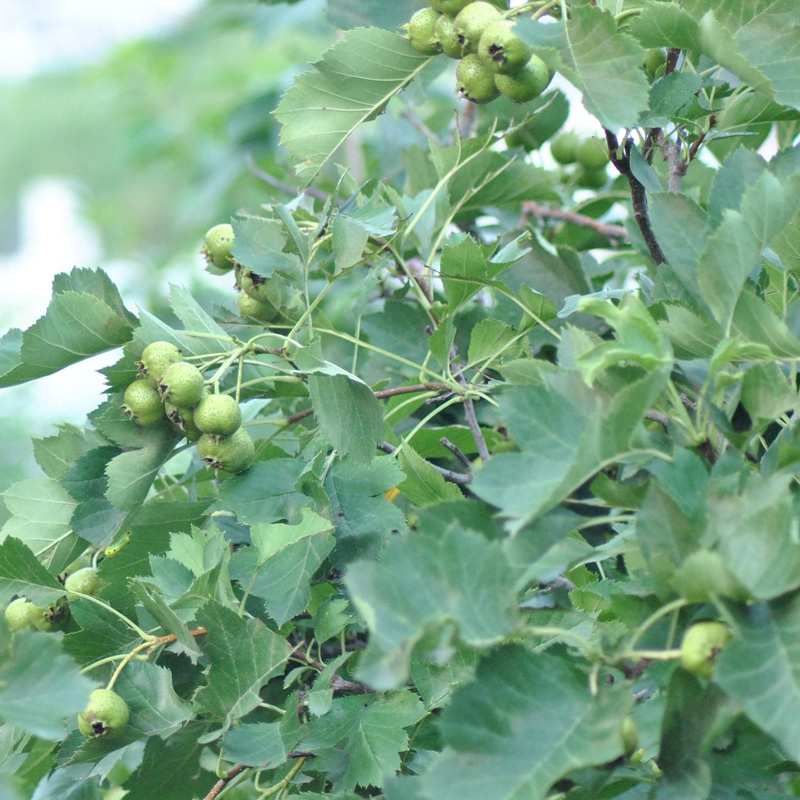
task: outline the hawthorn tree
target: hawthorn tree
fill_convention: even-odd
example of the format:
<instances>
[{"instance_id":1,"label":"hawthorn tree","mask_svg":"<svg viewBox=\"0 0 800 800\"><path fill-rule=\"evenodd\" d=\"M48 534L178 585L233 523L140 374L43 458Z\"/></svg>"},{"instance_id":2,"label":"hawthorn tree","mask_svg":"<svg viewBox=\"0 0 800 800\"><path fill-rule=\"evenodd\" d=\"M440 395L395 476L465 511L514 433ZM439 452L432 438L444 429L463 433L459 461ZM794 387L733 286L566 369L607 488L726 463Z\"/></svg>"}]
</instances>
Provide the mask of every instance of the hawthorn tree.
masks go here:
<instances>
[{"instance_id":1,"label":"hawthorn tree","mask_svg":"<svg viewBox=\"0 0 800 800\"><path fill-rule=\"evenodd\" d=\"M77 268L56 276L47 313L26 331L10 330L0 341L0 386L34 380L101 352L119 350L119 360L104 371L109 388L82 428L68 426L33 445L42 476L17 483L2 495L11 516L0 534L0 793L5 798L171 800L382 797L388 800L758 798L800 795L800 548L797 503L800 330L800 26L794 0L540 0L516 6L459 2L329 0L329 15L343 35L285 94L274 112L297 182L259 175L285 198L209 224L206 268L230 286L227 304L206 309L180 285L170 288L171 318L131 310L103 270ZM571 105L561 89L543 86L556 74L574 87L596 124L595 137L579 137L565 127Z\"/></svg>"}]
</instances>

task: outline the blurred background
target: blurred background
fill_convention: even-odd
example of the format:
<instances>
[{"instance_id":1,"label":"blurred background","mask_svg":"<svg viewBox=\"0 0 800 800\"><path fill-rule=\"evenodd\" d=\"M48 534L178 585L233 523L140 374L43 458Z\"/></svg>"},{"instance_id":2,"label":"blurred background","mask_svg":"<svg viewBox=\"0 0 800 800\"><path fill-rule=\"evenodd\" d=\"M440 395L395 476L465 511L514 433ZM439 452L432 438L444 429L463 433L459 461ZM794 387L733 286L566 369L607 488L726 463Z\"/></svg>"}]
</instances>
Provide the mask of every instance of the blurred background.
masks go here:
<instances>
[{"instance_id":1,"label":"blurred background","mask_svg":"<svg viewBox=\"0 0 800 800\"><path fill-rule=\"evenodd\" d=\"M25 329L44 313L50 298L52 277L75 267L103 267L118 286L131 311L143 307L167 318L169 313L164 301L171 281L189 287L202 303L235 304L232 292L204 272L199 249L204 231L243 207L254 208L276 196L248 167L250 157L274 175L291 174L277 151L277 132L269 114L299 69L317 58L333 39L320 2L272 5L249 2L202 2L198 0L139 0L135 3L110 3L105 0L0 0L0 28L4 33L0 62L0 272L3 282L0 334L14 327ZM29 438L53 435L61 423L80 424L98 403L105 382L95 371L119 357L111 352L36 382L0 391L0 437L6 457L0 461L0 493L13 482L38 473ZM0 523L6 511L0 503Z\"/></svg>"}]
</instances>

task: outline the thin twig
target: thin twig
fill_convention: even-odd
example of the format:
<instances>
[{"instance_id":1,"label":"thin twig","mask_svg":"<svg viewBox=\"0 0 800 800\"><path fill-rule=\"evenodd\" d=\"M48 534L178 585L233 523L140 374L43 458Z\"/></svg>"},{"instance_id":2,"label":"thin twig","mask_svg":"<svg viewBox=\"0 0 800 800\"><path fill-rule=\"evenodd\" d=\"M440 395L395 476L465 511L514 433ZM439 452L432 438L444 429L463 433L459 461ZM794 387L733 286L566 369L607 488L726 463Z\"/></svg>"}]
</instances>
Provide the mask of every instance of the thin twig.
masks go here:
<instances>
[{"instance_id":1,"label":"thin twig","mask_svg":"<svg viewBox=\"0 0 800 800\"><path fill-rule=\"evenodd\" d=\"M465 485L471 482L474 477L470 474L460 473L440 467L434 464L430 465L443 476L445 480L458 485ZM393 453L397 448L386 442L377 445L378 449L389 454Z\"/></svg>"},{"instance_id":2,"label":"thin twig","mask_svg":"<svg viewBox=\"0 0 800 800\"><path fill-rule=\"evenodd\" d=\"M384 390L375 392L375 398L382 399L402 394L415 393L429 391L446 391L450 388L444 383L431 382L431 383L413 385ZM286 418L284 424L288 426L297 422L313 414L314 408L308 408Z\"/></svg>"},{"instance_id":3,"label":"thin twig","mask_svg":"<svg viewBox=\"0 0 800 800\"><path fill-rule=\"evenodd\" d=\"M251 153L246 151L244 158L251 173L272 187L285 194L295 197L300 193L297 188L283 182L261 169L256 163ZM313 187L307 187L302 191L308 195L324 202L328 200L329 195Z\"/></svg>"},{"instance_id":4,"label":"thin twig","mask_svg":"<svg viewBox=\"0 0 800 800\"><path fill-rule=\"evenodd\" d=\"M472 468L472 464L467 456L452 442L446 437L442 437L439 441L441 445L445 447L452 452L457 459L471 472Z\"/></svg>"},{"instance_id":5,"label":"thin twig","mask_svg":"<svg viewBox=\"0 0 800 800\"><path fill-rule=\"evenodd\" d=\"M220 779L205 796L203 800L215 800L228 783L248 768L247 766L240 764L231 769L226 776Z\"/></svg>"},{"instance_id":6,"label":"thin twig","mask_svg":"<svg viewBox=\"0 0 800 800\"><path fill-rule=\"evenodd\" d=\"M544 219L552 219L566 222L588 228L613 241L618 240L629 241L630 237L626 229L621 226L603 223L586 215L560 209L553 209L533 201L525 201L522 205L522 219L523 223L530 216L535 216Z\"/></svg>"},{"instance_id":7,"label":"thin twig","mask_svg":"<svg viewBox=\"0 0 800 800\"><path fill-rule=\"evenodd\" d=\"M484 463L491 457L482 431L475 414L474 408L474 404L471 398L464 398L464 406L465 418L471 431L480 457ZM462 387L468 388L468 384L463 375L458 375L458 381Z\"/></svg>"},{"instance_id":8,"label":"thin twig","mask_svg":"<svg viewBox=\"0 0 800 800\"><path fill-rule=\"evenodd\" d=\"M611 161L618 172L626 177L629 183L634 217L653 261L657 264L666 264L667 260L657 241L650 222L647 206L646 189L633 174L630 165L630 154L633 143L629 137L624 143L622 156L619 152L619 143L615 134L606 129L605 133Z\"/></svg>"},{"instance_id":9,"label":"thin twig","mask_svg":"<svg viewBox=\"0 0 800 800\"><path fill-rule=\"evenodd\" d=\"M414 112L411 107L405 106L400 115L413 127L426 138L439 147L445 147L444 143Z\"/></svg>"},{"instance_id":10,"label":"thin twig","mask_svg":"<svg viewBox=\"0 0 800 800\"><path fill-rule=\"evenodd\" d=\"M353 694L370 694L375 692L374 689L365 684L348 680L343 678L335 672L330 681L330 688L335 692L339 692ZM298 644L289 656L314 668L321 672L325 669L325 664L308 656L302 649L304 645Z\"/></svg>"}]
</instances>

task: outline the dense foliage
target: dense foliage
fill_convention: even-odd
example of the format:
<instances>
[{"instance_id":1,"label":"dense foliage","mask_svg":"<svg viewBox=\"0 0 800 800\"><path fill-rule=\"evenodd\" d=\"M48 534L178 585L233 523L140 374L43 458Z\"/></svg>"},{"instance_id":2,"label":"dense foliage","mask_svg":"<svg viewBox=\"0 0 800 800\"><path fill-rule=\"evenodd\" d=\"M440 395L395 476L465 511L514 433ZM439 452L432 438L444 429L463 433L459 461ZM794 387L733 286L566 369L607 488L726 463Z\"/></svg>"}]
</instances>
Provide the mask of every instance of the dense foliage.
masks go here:
<instances>
[{"instance_id":1,"label":"dense foliage","mask_svg":"<svg viewBox=\"0 0 800 800\"><path fill-rule=\"evenodd\" d=\"M201 304L185 287L169 288L169 314L135 313L102 269L75 268L56 277L48 310L32 327L0 338L0 387L35 380L100 352L120 349L119 361L104 371L109 389L85 424L33 442L42 476L17 483L2 495L11 516L0 533L0 795L15 799L254 800L269 797L411 800L778 797L800 795L800 547L797 504L800 235L800 30L794 0L539 0L511 9L498 0L486 21L506 15L501 39L484 47L490 58L506 49L560 77L542 94L519 104L493 90L477 105L455 70L483 41L472 30L441 56L436 32L467 3L436 0L421 48L397 30L426 3L329 0L330 20L344 33L285 93L273 113L297 180L261 175L283 197L207 222L206 269L224 285L224 305ZM566 80L597 124L594 138L569 131Z\"/></svg>"}]
</instances>

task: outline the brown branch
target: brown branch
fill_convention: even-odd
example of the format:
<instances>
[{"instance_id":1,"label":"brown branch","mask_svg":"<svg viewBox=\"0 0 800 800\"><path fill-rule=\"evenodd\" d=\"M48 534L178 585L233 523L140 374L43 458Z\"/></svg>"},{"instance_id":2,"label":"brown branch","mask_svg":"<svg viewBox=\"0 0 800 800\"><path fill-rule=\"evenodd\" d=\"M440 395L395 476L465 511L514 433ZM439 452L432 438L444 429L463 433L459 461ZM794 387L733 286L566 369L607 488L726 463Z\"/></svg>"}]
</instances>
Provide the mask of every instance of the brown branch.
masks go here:
<instances>
[{"instance_id":1,"label":"brown branch","mask_svg":"<svg viewBox=\"0 0 800 800\"><path fill-rule=\"evenodd\" d=\"M423 384L419 384L378 391L375 394L376 398L381 399L398 395L429 391L446 391L450 389L446 384L434 382ZM308 408L286 418L285 423L287 426L295 423L313 414L313 408Z\"/></svg>"},{"instance_id":2,"label":"brown branch","mask_svg":"<svg viewBox=\"0 0 800 800\"><path fill-rule=\"evenodd\" d=\"M472 434L480 457L484 463L491 457L483 434L474 411L474 404L471 398L464 397L464 406L465 418ZM461 386L468 390L468 384L463 375L459 375L458 380Z\"/></svg>"},{"instance_id":3,"label":"brown branch","mask_svg":"<svg viewBox=\"0 0 800 800\"><path fill-rule=\"evenodd\" d=\"M471 482L473 478L472 474L460 473L440 467L434 464L430 465L443 476L445 480L462 486ZM390 454L393 453L397 448L385 442L377 446L380 451Z\"/></svg>"},{"instance_id":4,"label":"brown branch","mask_svg":"<svg viewBox=\"0 0 800 800\"><path fill-rule=\"evenodd\" d=\"M439 441L441 445L450 450L457 459L470 471L472 470L472 464L467 456L452 442L446 437L442 437Z\"/></svg>"},{"instance_id":5,"label":"brown branch","mask_svg":"<svg viewBox=\"0 0 800 800\"><path fill-rule=\"evenodd\" d=\"M240 764L230 770L230 772L216 783L203 799L204 800L215 800L228 783L248 768L247 766Z\"/></svg>"},{"instance_id":6,"label":"brown branch","mask_svg":"<svg viewBox=\"0 0 800 800\"><path fill-rule=\"evenodd\" d=\"M603 223L586 215L574 212L550 208L533 201L525 201L522 205L522 218L523 222L530 216L535 216L542 219L552 219L566 222L588 228L613 241L618 240L629 241L629 234L624 227L616 225Z\"/></svg>"},{"instance_id":7,"label":"brown branch","mask_svg":"<svg viewBox=\"0 0 800 800\"><path fill-rule=\"evenodd\" d=\"M243 156L252 175L258 178L266 183L270 186L285 194L295 197L302 193L324 202L329 199L329 195L313 187L308 187L301 192L296 188L279 180L263 170L257 165L251 153L247 152Z\"/></svg>"},{"instance_id":8,"label":"brown branch","mask_svg":"<svg viewBox=\"0 0 800 800\"><path fill-rule=\"evenodd\" d=\"M348 680L343 678L335 672L330 681L330 688L335 692L340 692L352 694L370 694L376 691L365 684ZM302 649L303 645L298 644L289 656L321 672L325 669L325 664L308 656Z\"/></svg>"},{"instance_id":9,"label":"brown branch","mask_svg":"<svg viewBox=\"0 0 800 800\"><path fill-rule=\"evenodd\" d=\"M632 173L630 165L630 154L633 144L630 138L625 141L622 155L619 154L619 143L616 136L606 128L605 133L611 161L618 172L626 177L629 183L634 217L653 261L657 264L666 264L667 260L657 241L650 222L647 206L646 189Z\"/></svg>"}]
</instances>

